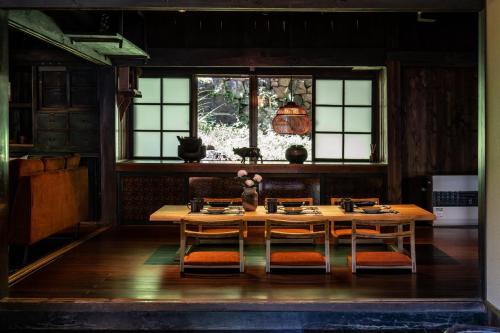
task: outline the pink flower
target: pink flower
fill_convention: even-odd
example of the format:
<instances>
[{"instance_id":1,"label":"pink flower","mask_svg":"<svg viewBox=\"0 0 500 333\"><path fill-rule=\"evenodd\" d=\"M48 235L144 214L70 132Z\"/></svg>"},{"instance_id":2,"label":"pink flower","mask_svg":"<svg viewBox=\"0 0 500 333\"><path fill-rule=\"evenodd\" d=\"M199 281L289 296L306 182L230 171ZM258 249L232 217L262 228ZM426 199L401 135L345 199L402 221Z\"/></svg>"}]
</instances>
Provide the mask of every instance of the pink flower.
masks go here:
<instances>
[{"instance_id":1,"label":"pink flower","mask_svg":"<svg viewBox=\"0 0 500 333\"><path fill-rule=\"evenodd\" d=\"M246 186L250 187L254 186L255 183L253 183L255 182L249 179L248 179L244 182Z\"/></svg>"},{"instance_id":2,"label":"pink flower","mask_svg":"<svg viewBox=\"0 0 500 333\"><path fill-rule=\"evenodd\" d=\"M255 174L253 178L253 180L259 183L261 182L263 178L259 174Z\"/></svg>"},{"instance_id":3,"label":"pink flower","mask_svg":"<svg viewBox=\"0 0 500 333\"><path fill-rule=\"evenodd\" d=\"M247 171L242 169L243 170L239 170L237 173L238 178L239 177L243 177L248 175Z\"/></svg>"}]
</instances>

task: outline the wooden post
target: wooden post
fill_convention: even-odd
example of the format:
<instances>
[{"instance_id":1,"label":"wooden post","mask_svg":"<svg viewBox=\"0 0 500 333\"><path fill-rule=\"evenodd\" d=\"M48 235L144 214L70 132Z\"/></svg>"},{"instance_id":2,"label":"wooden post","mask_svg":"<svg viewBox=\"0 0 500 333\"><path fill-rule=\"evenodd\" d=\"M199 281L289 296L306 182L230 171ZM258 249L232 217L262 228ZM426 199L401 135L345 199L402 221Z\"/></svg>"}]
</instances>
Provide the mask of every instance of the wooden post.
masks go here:
<instances>
[{"instance_id":1,"label":"wooden post","mask_svg":"<svg viewBox=\"0 0 500 333\"><path fill-rule=\"evenodd\" d=\"M0 298L6 296L8 291L8 221L8 203L9 199L8 182L9 178L8 171L8 166L9 152L8 148L9 130L9 104L8 100L9 82L9 78L8 19L8 12L4 10L0 10Z\"/></svg>"},{"instance_id":2,"label":"wooden post","mask_svg":"<svg viewBox=\"0 0 500 333\"><path fill-rule=\"evenodd\" d=\"M101 224L107 224L116 225L117 221L116 216L117 212L116 203L116 185L115 162L116 153L115 132L115 110L116 80L115 67L102 67L99 71L99 84L100 128L100 154L101 176Z\"/></svg>"},{"instance_id":3,"label":"wooden post","mask_svg":"<svg viewBox=\"0 0 500 333\"><path fill-rule=\"evenodd\" d=\"M387 116L388 136L388 166L387 170L388 196L389 203L402 203L402 181L401 144L402 140L401 129L401 68L400 61L390 60L387 65L388 118Z\"/></svg>"}]
</instances>

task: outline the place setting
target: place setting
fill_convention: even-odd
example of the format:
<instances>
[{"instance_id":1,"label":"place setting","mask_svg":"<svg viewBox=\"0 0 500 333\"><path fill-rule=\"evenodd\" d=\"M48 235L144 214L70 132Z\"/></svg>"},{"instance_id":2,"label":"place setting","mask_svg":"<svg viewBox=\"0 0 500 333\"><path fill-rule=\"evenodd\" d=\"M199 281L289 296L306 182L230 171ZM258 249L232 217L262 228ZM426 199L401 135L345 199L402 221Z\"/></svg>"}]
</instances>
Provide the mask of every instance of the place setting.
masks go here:
<instances>
[{"instance_id":1,"label":"place setting","mask_svg":"<svg viewBox=\"0 0 500 333\"><path fill-rule=\"evenodd\" d=\"M322 214L318 207L305 205L307 203L303 201L284 201L279 203L277 199L273 198L268 198L266 204L266 214L273 214L296 215L322 215Z\"/></svg>"},{"instance_id":2,"label":"place setting","mask_svg":"<svg viewBox=\"0 0 500 333\"><path fill-rule=\"evenodd\" d=\"M235 205L230 201L210 201L205 204L203 199L199 198L195 198L190 201L187 206L190 209L189 214L198 214L221 215L229 215L238 216L244 214L244 210L242 206Z\"/></svg>"}]
</instances>

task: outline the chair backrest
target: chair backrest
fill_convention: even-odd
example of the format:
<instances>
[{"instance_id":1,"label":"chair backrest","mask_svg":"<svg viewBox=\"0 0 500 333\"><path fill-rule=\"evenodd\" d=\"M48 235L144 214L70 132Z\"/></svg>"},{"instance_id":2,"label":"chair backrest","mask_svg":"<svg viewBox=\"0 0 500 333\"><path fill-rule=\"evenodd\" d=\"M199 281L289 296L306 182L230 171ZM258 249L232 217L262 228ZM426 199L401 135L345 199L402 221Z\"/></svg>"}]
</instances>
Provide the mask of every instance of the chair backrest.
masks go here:
<instances>
[{"instance_id":1,"label":"chair backrest","mask_svg":"<svg viewBox=\"0 0 500 333\"><path fill-rule=\"evenodd\" d=\"M313 205L314 201L315 200L311 197L302 197L300 198L277 198L278 202L278 204L280 204L284 202L304 202L306 206L307 205ZM267 199L269 198L266 198L266 202L267 204Z\"/></svg>"},{"instance_id":2,"label":"chair backrest","mask_svg":"<svg viewBox=\"0 0 500 333\"><path fill-rule=\"evenodd\" d=\"M376 206L380 204L380 202L379 198L375 197L370 197L372 198L351 198L351 199L354 203L358 202L367 201L375 202ZM331 200L331 205L339 205L341 200L344 198L334 197L332 197Z\"/></svg>"},{"instance_id":3,"label":"chair backrest","mask_svg":"<svg viewBox=\"0 0 500 333\"><path fill-rule=\"evenodd\" d=\"M236 219L219 219L215 221L196 219L181 219L181 239L186 239L187 237L200 238L229 238L238 237L243 240L244 236L244 221ZM213 229L209 231L200 231L200 229L197 231L189 230L187 226L210 227L223 227L234 226L239 229L235 231L230 229L220 229L220 231L215 232Z\"/></svg>"},{"instance_id":4,"label":"chair backrest","mask_svg":"<svg viewBox=\"0 0 500 333\"><path fill-rule=\"evenodd\" d=\"M328 241L330 233L329 230L330 225L329 221L325 220L286 220L268 219L265 223L265 230L266 240L270 240L275 235L280 237L278 238L308 238L312 239L314 238L323 237ZM282 227L289 228L304 228L305 232L303 233L292 232L288 232ZM323 230L314 231L310 231L317 225L323 226ZM280 231L273 231L273 227L280 228Z\"/></svg>"},{"instance_id":5,"label":"chair backrest","mask_svg":"<svg viewBox=\"0 0 500 333\"><path fill-rule=\"evenodd\" d=\"M204 197L206 198L203 198L204 203L209 204L207 203L214 202L230 202L233 204L241 204L242 202L242 198L240 197L222 198Z\"/></svg>"},{"instance_id":6,"label":"chair backrest","mask_svg":"<svg viewBox=\"0 0 500 333\"><path fill-rule=\"evenodd\" d=\"M352 236L362 238L389 239L401 237L410 237L414 236L414 218L403 217L395 216L390 219L382 220L365 220L367 219L360 220L352 220ZM379 233L366 232L366 226L385 227L394 227L392 228L380 229Z\"/></svg>"}]
</instances>

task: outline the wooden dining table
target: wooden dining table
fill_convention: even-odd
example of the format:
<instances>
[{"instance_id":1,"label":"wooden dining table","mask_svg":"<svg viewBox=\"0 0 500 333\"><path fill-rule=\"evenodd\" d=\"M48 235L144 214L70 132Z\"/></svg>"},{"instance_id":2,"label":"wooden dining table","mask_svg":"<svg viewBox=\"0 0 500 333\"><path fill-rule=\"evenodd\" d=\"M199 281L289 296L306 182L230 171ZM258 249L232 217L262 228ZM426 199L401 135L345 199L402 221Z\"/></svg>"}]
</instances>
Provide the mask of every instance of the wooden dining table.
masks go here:
<instances>
[{"instance_id":1,"label":"wooden dining table","mask_svg":"<svg viewBox=\"0 0 500 333\"><path fill-rule=\"evenodd\" d=\"M217 222L223 220L229 220L240 219L245 221L264 222L268 219L278 219L294 221L301 220L327 220L332 222L336 222L358 220L372 220L383 221L400 220L405 218L417 221L432 221L436 218L434 214L424 209L413 204L397 204L393 205L385 205L386 209L398 213L391 213L371 214L363 213L359 209L353 212L345 212L341 207L333 205L323 205L315 206L321 214L268 214L264 206L258 206L256 211L248 211L240 215L230 214L218 214L190 213L190 209L184 205L165 205L149 216L151 222L171 222L178 223L182 220L186 220L193 219ZM398 237L397 246L399 250L403 250L403 239Z\"/></svg>"},{"instance_id":2,"label":"wooden dining table","mask_svg":"<svg viewBox=\"0 0 500 333\"><path fill-rule=\"evenodd\" d=\"M433 221L435 218L434 214L424 209L413 204L396 204L386 206L391 210L399 213L368 214L358 211L347 213L342 210L339 206L329 205L320 205L316 206L321 214L299 214L295 215L287 214L268 214L263 206L258 206L256 211L250 212L245 212L241 215L191 213L188 207L184 205L165 205L150 215L150 222L179 222L183 219L202 219L208 221L219 221L222 219L240 219L247 221L263 222L267 219L307 220L321 220L338 221L367 220L383 220L387 221L404 218L413 219L417 221Z\"/></svg>"}]
</instances>

